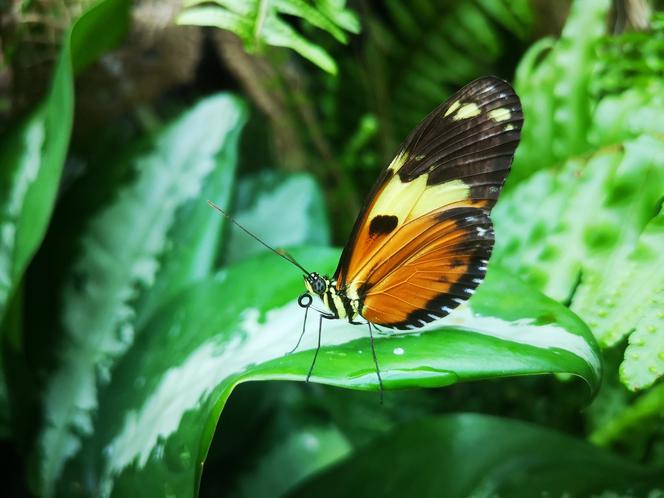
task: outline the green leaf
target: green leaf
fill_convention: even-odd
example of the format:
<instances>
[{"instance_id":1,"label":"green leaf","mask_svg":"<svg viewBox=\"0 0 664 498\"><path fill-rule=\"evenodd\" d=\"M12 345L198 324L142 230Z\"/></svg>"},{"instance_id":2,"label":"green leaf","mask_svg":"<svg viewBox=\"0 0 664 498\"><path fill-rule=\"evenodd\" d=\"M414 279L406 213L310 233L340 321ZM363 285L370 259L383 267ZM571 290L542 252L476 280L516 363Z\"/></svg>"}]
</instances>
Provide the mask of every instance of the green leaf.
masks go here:
<instances>
[{"instance_id":1,"label":"green leaf","mask_svg":"<svg viewBox=\"0 0 664 498\"><path fill-rule=\"evenodd\" d=\"M154 283L135 306L137 311L136 328L141 328L157 307L174 296L188 284L211 274L217 262L219 251L225 244L224 240L226 219L215 212L201 199L209 199L223 209L228 209L235 186L235 174L238 152L238 141L248 115L245 103L238 98L226 94L215 103L212 99L204 104L216 113L217 126L210 129L211 139L215 141L211 155L204 160L214 163L213 169L202 182L202 191L196 196L191 198L178 208L175 214L175 218L167 236L169 243L160 258L159 269Z\"/></svg>"},{"instance_id":2,"label":"green leaf","mask_svg":"<svg viewBox=\"0 0 664 498\"><path fill-rule=\"evenodd\" d=\"M643 85L629 89L618 95L610 95L599 101L594 116L592 127L588 133L590 140L600 146L621 143L627 139L645 134L659 135L664 134L664 81L658 80L652 80Z\"/></svg>"},{"instance_id":3,"label":"green leaf","mask_svg":"<svg viewBox=\"0 0 664 498\"><path fill-rule=\"evenodd\" d=\"M296 483L301 482L350 453L351 448L350 444L339 430L332 426L305 426L300 428L262 457L251 471L240 477L239 485L233 496L252 498L271 498L275 496L281 496Z\"/></svg>"},{"instance_id":4,"label":"green leaf","mask_svg":"<svg viewBox=\"0 0 664 498\"><path fill-rule=\"evenodd\" d=\"M321 47L303 37L279 16L284 14L301 18L313 25L329 33L339 42L347 43L346 31L358 33L360 28L358 19L353 12L345 8L345 0L338 1L320 0L313 5L303 0L256 0L240 2L232 0L215 0L211 2L204 0L191 0L185 2L184 9L178 18L178 23L202 26L213 26L233 32L242 39L248 51L259 50L263 44L278 47L290 48L331 74L336 74L338 68L333 58ZM214 2L216 6L197 6Z\"/></svg>"},{"instance_id":5,"label":"green leaf","mask_svg":"<svg viewBox=\"0 0 664 498\"><path fill-rule=\"evenodd\" d=\"M625 352L625 359L620 368L621 379L628 388L635 390L648 387L664 374L664 270L664 215L664 210L650 222L637 242L636 246L620 271L619 287L613 291L605 292L598 301L607 304L611 298L622 297L616 305L620 314L614 313L610 306L605 306L606 316L606 325L599 330L606 330L608 336L623 336L627 330L635 329L629 337L629 345Z\"/></svg>"},{"instance_id":6,"label":"green leaf","mask_svg":"<svg viewBox=\"0 0 664 498\"><path fill-rule=\"evenodd\" d=\"M155 136L149 148L138 155L123 159L131 162L135 173L110 202L89 221L81 239L79 252L65 280L60 307L64 336L55 355L56 369L51 373L44 398L45 419L35 455L41 478L41 494L50 495L65 463L80 448L82 436L91 432L93 413L97 405L97 387L108 382L112 363L132 344L136 322L135 300L143 294L143 304L148 309L139 313L140 321L147 320L152 309L195 278L207 274L213 262L217 242L215 233L203 233L208 229L218 228L219 217L201 197L206 184L227 203L235 153L224 148L236 146L237 134L246 117L245 108L236 98L222 94L205 99ZM173 241L168 236L187 233L193 239ZM181 216L194 215L189 227L184 226ZM230 159L218 164L219 154L230 154ZM165 269L163 276L159 272L162 261ZM179 208L184 209L176 219Z\"/></svg>"},{"instance_id":7,"label":"green leaf","mask_svg":"<svg viewBox=\"0 0 664 498\"><path fill-rule=\"evenodd\" d=\"M504 72L503 58L520 48L513 46L513 34L520 36L532 29L531 8L527 0L495 0L464 2L439 2L435 0L421 0L416 2L386 1L382 9L379 4L368 4L367 33L362 59L365 63L358 68L356 58L350 58L343 66L343 72L356 77L339 97L349 103L342 106L335 104L342 112L334 121L343 123L342 132L350 129L354 109L365 109L367 104L379 120L383 159L390 159L399 144L410 132L416 124L443 100L469 81L483 75ZM356 95L358 87L364 89L363 100L348 100L350 95Z\"/></svg>"},{"instance_id":8,"label":"green leaf","mask_svg":"<svg viewBox=\"0 0 664 498\"><path fill-rule=\"evenodd\" d=\"M664 189L664 174L658 160L664 153L664 143L648 135L620 146L601 150L591 156L568 161L558 173L550 170L542 171L504 195L494 211L497 236L495 256L504 266L523 273L524 278L532 283L546 294L561 301L569 300L581 273L583 281L574 298L578 310L590 307L597 299L597 290L608 285L607 278L613 278L614 273L608 274L603 270L608 266L617 268L632 249L641 232L652 216Z\"/></svg>"},{"instance_id":9,"label":"green leaf","mask_svg":"<svg viewBox=\"0 0 664 498\"><path fill-rule=\"evenodd\" d=\"M203 463L221 411L234 387L241 382L274 379L303 381L312 362L316 341L316 317L309 317L309 329L298 352L288 355L301 331L303 312L294 298L303 291L302 276L270 253L223 270L215 277L189 287L160 309L124 356L114 365L110 383L102 389L94 419L94 429L60 478L57 492L65 497L76 483L86 482L85 495L135 496L195 495ZM443 386L463 381L505 376L568 372L582 377L595 391L602 373L597 346L585 325L568 310L495 267L469 304L426 332L376 337L376 349L386 389ZM378 387L366 328L337 320L324 323L323 343L311 381L353 389L374 390ZM292 251L304 265L323 272L333 270L340 251L320 248Z\"/></svg>"},{"instance_id":10,"label":"green leaf","mask_svg":"<svg viewBox=\"0 0 664 498\"><path fill-rule=\"evenodd\" d=\"M364 496L399 497L403 496L461 498L523 497L528 498L536 496L566 497L611 496L647 496L650 489L664 486L661 470L645 468L565 435L527 423L474 414L459 414L421 420L399 428L372 443L290 493L289 497Z\"/></svg>"},{"instance_id":11,"label":"green leaf","mask_svg":"<svg viewBox=\"0 0 664 498\"><path fill-rule=\"evenodd\" d=\"M611 346L632 332L621 372L622 379L630 389L646 388L664 373L664 345L660 335L664 327L661 304L664 293L664 260L662 256L662 213L653 218L664 194L664 141L648 134L617 147L604 149L586 158L572 159L557 173L549 170L538 173L505 195L494 212L498 236L495 257L501 264L518 272L546 294L562 302L571 302L571 307L590 327L602 345Z\"/></svg>"},{"instance_id":12,"label":"green leaf","mask_svg":"<svg viewBox=\"0 0 664 498\"><path fill-rule=\"evenodd\" d=\"M65 35L50 89L46 97L32 113L0 139L0 259L0 321L4 314L8 301L45 234L51 216L68 147L72 126L74 106L74 73L79 71L120 40L127 29L129 1L125 0L107 0L98 3L83 14ZM98 29L102 22L105 29Z\"/></svg>"},{"instance_id":13,"label":"green leaf","mask_svg":"<svg viewBox=\"0 0 664 498\"><path fill-rule=\"evenodd\" d=\"M307 174L284 175L268 171L247 178L240 182L237 194L238 201L234 213L235 218L245 227L275 248L298 245L328 245L330 241L330 231L329 222L324 207L324 194L312 176ZM242 232L234 229L230 232L225 261L230 264L265 250L262 245Z\"/></svg>"},{"instance_id":14,"label":"green leaf","mask_svg":"<svg viewBox=\"0 0 664 498\"><path fill-rule=\"evenodd\" d=\"M610 0L574 1L560 40L554 44L545 39L533 45L523 59L518 69L515 87L521 98L524 112L524 125L521 143L518 149L513 170L510 176L510 183L514 184L541 168L554 165L568 158L587 151L590 147L587 130L591 126L594 107L590 84L597 59L595 49L606 30L606 18L610 5Z\"/></svg>"}]
</instances>

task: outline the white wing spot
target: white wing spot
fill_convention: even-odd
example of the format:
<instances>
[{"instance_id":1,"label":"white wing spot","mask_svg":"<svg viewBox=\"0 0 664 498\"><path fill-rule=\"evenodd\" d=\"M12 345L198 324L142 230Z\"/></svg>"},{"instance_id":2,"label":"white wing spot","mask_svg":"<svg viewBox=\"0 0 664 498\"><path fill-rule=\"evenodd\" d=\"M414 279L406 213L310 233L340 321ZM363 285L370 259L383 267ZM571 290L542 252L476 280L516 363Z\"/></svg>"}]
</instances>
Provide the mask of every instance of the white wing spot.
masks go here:
<instances>
[{"instance_id":1,"label":"white wing spot","mask_svg":"<svg viewBox=\"0 0 664 498\"><path fill-rule=\"evenodd\" d=\"M488 230L481 227L477 227L477 235L480 237L484 237Z\"/></svg>"}]
</instances>

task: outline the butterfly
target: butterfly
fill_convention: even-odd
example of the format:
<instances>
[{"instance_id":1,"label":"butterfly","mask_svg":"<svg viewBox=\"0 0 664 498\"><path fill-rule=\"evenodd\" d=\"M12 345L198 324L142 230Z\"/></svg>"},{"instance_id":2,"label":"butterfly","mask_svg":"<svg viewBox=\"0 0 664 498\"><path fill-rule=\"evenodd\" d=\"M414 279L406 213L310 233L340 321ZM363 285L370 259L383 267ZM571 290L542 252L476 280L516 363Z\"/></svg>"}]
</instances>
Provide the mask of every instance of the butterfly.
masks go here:
<instances>
[{"instance_id":1,"label":"butterfly","mask_svg":"<svg viewBox=\"0 0 664 498\"><path fill-rule=\"evenodd\" d=\"M275 250L240 226L246 232L302 270L306 292L297 301L306 310L303 329L295 349L305 333L307 314L316 294L328 309L319 311L318 345L307 378L311 377L320 346L323 319L341 319L368 326L372 352L382 397L382 380L375 351L373 329L380 327L404 330L416 329L445 316L470 297L484 278L494 242L494 235L490 214L509 172L520 137L524 117L519 98L508 83L496 77L484 77L469 83L432 111L409 135L392 161L380 175L361 209L333 277L308 271L287 253Z\"/></svg>"}]
</instances>

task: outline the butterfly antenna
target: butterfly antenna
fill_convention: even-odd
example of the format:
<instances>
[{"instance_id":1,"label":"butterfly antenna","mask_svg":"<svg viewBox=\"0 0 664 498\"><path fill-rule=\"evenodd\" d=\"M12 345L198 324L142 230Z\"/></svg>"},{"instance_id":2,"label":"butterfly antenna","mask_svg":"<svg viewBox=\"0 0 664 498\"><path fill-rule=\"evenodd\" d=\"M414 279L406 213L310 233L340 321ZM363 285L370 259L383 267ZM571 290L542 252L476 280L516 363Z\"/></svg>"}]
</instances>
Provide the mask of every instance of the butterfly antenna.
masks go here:
<instances>
[{"instance_id":1,"label":"butterfly antenna","mask_svg":"<svg viewBox=\"0 0 664 498\"><path fill-rule=\"evenodd\" d=\"M207 200L208 205L216 210L236 226L254 239L265 247L284 259L297 267L301 270L308 276L311 274L289 254L282 250L275 249L262 240L238 222L231 216L213 202L209 200Z\"/></svg>"}]
</instances>

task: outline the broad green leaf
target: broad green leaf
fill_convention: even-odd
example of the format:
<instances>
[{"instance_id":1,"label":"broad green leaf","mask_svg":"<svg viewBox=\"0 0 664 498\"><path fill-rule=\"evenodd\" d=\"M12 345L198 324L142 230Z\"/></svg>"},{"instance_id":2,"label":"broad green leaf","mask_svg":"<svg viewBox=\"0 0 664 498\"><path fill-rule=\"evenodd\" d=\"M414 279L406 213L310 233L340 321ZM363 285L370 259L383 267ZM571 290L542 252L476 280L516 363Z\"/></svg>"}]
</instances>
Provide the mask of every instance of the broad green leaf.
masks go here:
<instances>
[{"instance_id":1,"label":"broad green leaf","mask_svg":"<svg viewBox=\"0 0 664 498\"><path fill-rule=\"evenodd\" d=\"M350 444L339 430L333 426L322 427L314 426L304 426L280 443L273 449L263 456L249 472L239 478L238 489L234 491L233 496L250 498L271 498L275 496L281 496L291 487L349 454L351 450Z\"/></svg>"},{"instance_id":2,"label":"broad green leaf","mask_svg":"<svg viewBox=\"0 0 664 498\"><path fill-rule=\"evenodd\" d=\"M215 106L211 101L206 104L217 112L215 119L218 125L208 131L215 136L210 139L218 140L211 155L204 159L213 163L213 169L202 181L202 190L199 196L191 198L176 211L174 220L167 237L169 242L160 258L159 269L154 283L135 306L137 311L136 327L141 328L152 313L159 305L171 298L187 285L196 280L210 275L217 261L219 250L224 244L222 240L226 219L217 215L203 199L210 199L223 209L228 209L235 184L235 173L237 162L239 137L247 118L246 105L238 98L224 95Z\"/></svg>"},{"instance_id":3,"label":"broad green leaf","mask_svg":"<svg viewBox=\"0 0 664 498\"><path fill-rule=\"evenodd\" d=\"M219 415L235 385L241 382L272 379L304 381L316 346L316 317L310 316L307 333L298 352L288 355L301 330L303 314L295 297L303 291L302 276L274 255L266 254L221 271L215 278L203 280L182 292L158 311L124 356L113 367L110 383L101 389L93 427L75 458L69 461L58 483L58 495L68 496L77 488L82 496L164 496L196 496L200 473ZM567 372L582 377L595 391L601 375L600 357L591 333L573 313L494 267L470 303L425 332L377 336L376 349L386 389L443 386L463 381L506 376ZM323 343L311 381L353 389L374 390L378 387L366 328L337 321L324 322ZM292 251L304 265L322 272L334 270L340 251L320 248Z\"/></svg>"},{"instance_id":4,"label":"broad green leaf","mask_svg":"<svg viewBox=\"0 0 664 498\"><path fill-rule=\"evenodd\" d=\"M645 468L565 435L527 423L475 414L460 414L426 419L401 427L356 452L346 459L287 495L291 497L365 496L396 497L403 496L461 498L492 498L496 497L529 498L542 496L578 498L593 496L647 496L652 489L664 490L664 481L661 470Z\"/></svg>"},{"instance_id":5,"label":"broad green leaf","mask_svg":"<svg viewBox=\"0 0 664 498\"><path fill-rule=\"evenodd\" d=\"M135 332L135 301L144 291L149 293L156 280L159 284L143 303L149 310L171 295L170 283L177 289L208 271L213 259L216 233L202 233L220 220L201 197L208 181L217 194L227 198L233 164L231 160L217 164L218 155L227 147L234 147L237 133L244 120L245 110L236 98L222 94L205 99L156 135L148 148L130 159L135 173L129 182L121 188L113 199L89 221L81 238L79 252L65 280L61 301L61 321L64 335L55 354L55 367L49 378L44 398L45 421L33 457L39 470L41 494L50 495L66 461L79 450L82 437L92 431L93 414L97 406L97 388L108 381L112 364L132 343ZM197 226L183 227L182 220L175 221L178 208L188 210L197 201L206 207L190 221ZM172 242L168 237L173 229L181 234L191 228L192 240ZM160 280L159 268L163 260L165 267L164 280ZM185 242L198 245L186 248ZM229 170L216 173L215 168Z\"/></svg>"},{"instance_id":6,"label":"broad green leaf","mask_svg":"<svg viewBox=\"0 0 664 498\"><path fill-rule=\"evenodd\" d=\"M329 223L324 207L324 195L313 177L307 174L282 175L271 172L265 172L243 179L239 185L234 216L242 225L274 247L282 247L307 244L312 245L328 245L330 241L330 232ZM228 245L226 249L226 262L232 263L265 250L262 245L239 230L233 228L229 235Z\"/></svg>"},{"instance_id":7,"label":"broad green leaf","mask_svg":"<svg viewBox=\"0 0 664 498\"><path fill-rule=\"evenodd\" d=\"M9 299L46 232L58 189L60 177L68 148L72 125L74 106L73 80L75 72L79 71L120 40L127 28L129 2L125 0L106 0L98 3L82 15L65 35L56 66L51 87L47 95L34 111L0 139L0 239L0 321L4 313ZM104 23L104 29L99 29L100 23Z\"/></svg>"},{"instance_id":8,"label":"broad green leaf","mask_svg":"<svg viewBox=\"0 0 664 498\"><path fill-rule=\"evenodd\" d=\"M190 0L184 3L184 9L178 18L178 23L202 26L213 26L233 32L241 38L249 51L260 50L263 44L273 46L290 48L329 73L336 74L337 68L335 61L323 48L308 40L291 27L280 15L287 15L301 18L332 35L338 42L347 43L346 31L358 34L360 27L355 13L345 8L345 1L320 0L312 4L303 0L256 0L248 1L226 0ZM213 6L198 6L201 4L217 4Z\"/></svg>"}]
</instances>

